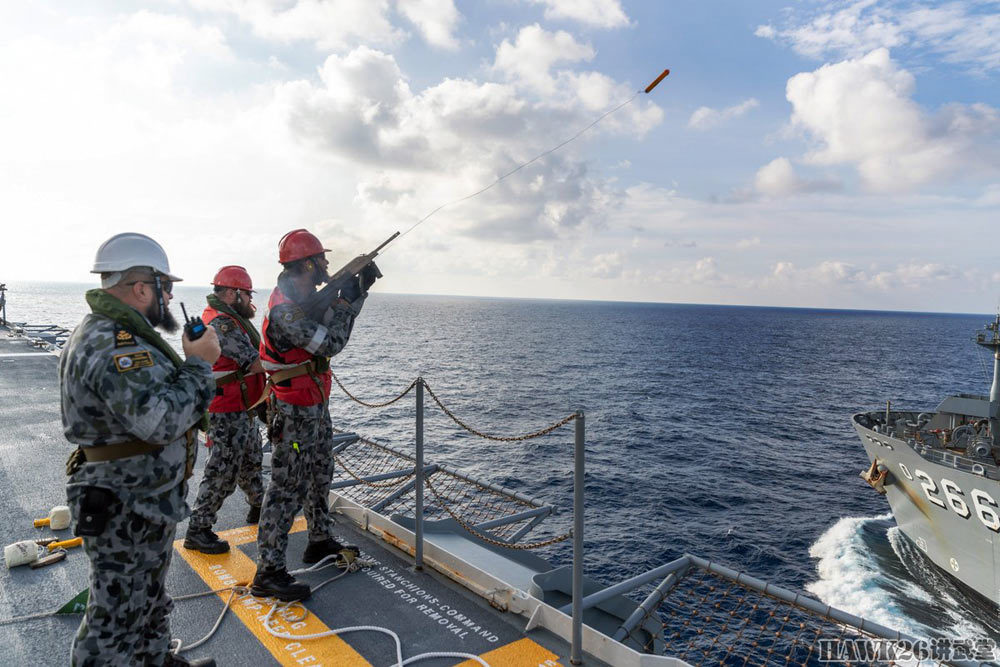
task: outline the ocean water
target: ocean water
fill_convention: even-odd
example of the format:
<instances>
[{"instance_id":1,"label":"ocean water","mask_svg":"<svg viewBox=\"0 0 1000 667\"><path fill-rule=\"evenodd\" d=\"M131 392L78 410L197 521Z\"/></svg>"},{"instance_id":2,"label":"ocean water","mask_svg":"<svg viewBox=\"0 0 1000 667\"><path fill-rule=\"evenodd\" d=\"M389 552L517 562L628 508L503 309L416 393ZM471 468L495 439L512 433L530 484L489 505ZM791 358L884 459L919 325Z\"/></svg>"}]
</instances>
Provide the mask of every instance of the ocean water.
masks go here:
<instances>
[{"instance_id":1,"label":"ocean water","mask_svg":"<svg viewBox=\"0 0 1000 667\"><path fill-rule=\"evenodd\" d=\"M969 338L988 316L392 295L374 293L357 323L349 346L333 360L334 370L353 394L372 403L394 396L419 374L463 420L491 434L518 434L538 429L580 408L587 413L586 565L588 575L613 583L689 552L820 597L824 601L917 636L1000 636L1000 622L943 578L934 576L894 526L885 501L857 477L868 461L849 421L853 412L883 408L887 399L901 407L932 410L947 393L988 391L987 360ZM457 466L555 505L560 511L535 536L561 533L571 525L573 428L531 441L502 443L480 440L460 430L426 398L426 458ZM87 310L82 295L86 285L8 283L8 319L73 327ZM371 410L350 402L335 386L330 408L335 424L407 449L413 446L413 402L409 397L384 410ZM177 285L177 299L200 313L208 288ZM568 563L571 545L565 541L547 554Z\"/></svg>"}]
</instances>

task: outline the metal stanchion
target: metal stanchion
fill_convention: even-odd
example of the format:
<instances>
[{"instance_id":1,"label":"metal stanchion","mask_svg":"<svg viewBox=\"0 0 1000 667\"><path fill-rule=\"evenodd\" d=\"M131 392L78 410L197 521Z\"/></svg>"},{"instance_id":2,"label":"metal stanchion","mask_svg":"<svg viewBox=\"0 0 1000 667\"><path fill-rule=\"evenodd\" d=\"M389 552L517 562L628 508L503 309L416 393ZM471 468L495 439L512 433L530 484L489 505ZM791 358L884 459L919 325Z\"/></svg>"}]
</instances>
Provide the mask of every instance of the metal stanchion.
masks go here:
<instances>
[{"instance_id":1,"label":"metal stanchion","mask_svg":"<svg viewBox=\"0 0 1000 667\"><path fill-rule=\"evenodd\" d=\"M579 410L575 422L574 485L573 567L572 578L572 641L570 663L576 665L582 664L583 568L584 504L584 444L585 440L584 419L584 412Z\"/></svg>"},{"instance_id":2,"label":"metal stanchion","mask_svg":"<svg viewBox=\"0 0 1000 667\"><path fill-rule=\"evenodd\" d=\"M424 508L423 501L424 479L424 462L423 439L424 417L423 405L424 383L422 377L418 377L416 384L416 426L415 447L416 451L415 476L415 559L414 568L421 571L423 567L423 526Z\"/></svg>"}]
</instances>

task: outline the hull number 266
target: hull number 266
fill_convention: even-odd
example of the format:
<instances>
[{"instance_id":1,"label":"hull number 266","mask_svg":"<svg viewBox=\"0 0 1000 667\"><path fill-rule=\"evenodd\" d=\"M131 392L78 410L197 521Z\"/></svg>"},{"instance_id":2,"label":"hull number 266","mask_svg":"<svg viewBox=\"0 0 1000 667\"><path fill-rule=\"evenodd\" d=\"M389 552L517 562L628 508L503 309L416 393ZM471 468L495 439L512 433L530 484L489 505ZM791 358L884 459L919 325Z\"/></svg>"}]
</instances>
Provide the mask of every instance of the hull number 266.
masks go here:
<instances>
[{"instance_id":1,"label":"hull number 266","mask_svg":"<svg viewBox=\"0 0 1000 667\"><path fill-rule=\"evenodd\" d=\"M986 492L979 489L972 489L967 496L956 482L942 477L939 485L925 472L916 468L912 474L904 463L900 462L899 466L904 476L911 481L918 481L927 499L933 504L945 509L950 509L963 518L968 519L973 514L990 530L1000 533L1000 506L996 500Z\"/></svg>"}]
</instances>

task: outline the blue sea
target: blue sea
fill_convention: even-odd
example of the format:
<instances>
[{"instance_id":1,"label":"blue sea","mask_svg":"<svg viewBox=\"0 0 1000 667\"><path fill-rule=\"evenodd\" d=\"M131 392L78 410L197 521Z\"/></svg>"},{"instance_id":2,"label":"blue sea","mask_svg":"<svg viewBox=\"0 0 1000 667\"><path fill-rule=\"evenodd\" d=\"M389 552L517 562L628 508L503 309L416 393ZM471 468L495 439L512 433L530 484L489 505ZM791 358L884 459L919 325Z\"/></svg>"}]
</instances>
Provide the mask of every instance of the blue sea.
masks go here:
<instances>
[{"instance_id":1,"label":"blue sea","mask_svg":"<svg viewBox=\"0 0 1000 667\"><path fill-rule=\"evenodd\" d=\"M855 411L883 409L887 400L900 407L932 410L946 394L989 391L988 360L969 338L989 317L972 315L421 296L373 293L345 350L332 361L336 373L353 394L372 403L394 396L419 374L457 415L473 426L492 434L519 434L541 428L580 408L587 414L586 574L611 583L689 552L811 594L829 603L917 636L1000 636L1000 623L943 578L922 571L926 566L895 528L885 501L857 477L868 462L849 420ZM561 511L533 536L561 533L571 525L573 430L569 426L541 439L511 443L486 442L461 431L428 400L426 409L427 459L461 468L555 505ZM8 319L73 327L87 310L82 294L88 285L8 283ZM413 447L414 407L409 397L384 410L369 410L351 402L335 388L330 408L336 425L405 448ZM176 286L176 298L200 313L208 287ZM567 563L571 546L564 541L548 555Z\"/></svg>"}]
</instances>

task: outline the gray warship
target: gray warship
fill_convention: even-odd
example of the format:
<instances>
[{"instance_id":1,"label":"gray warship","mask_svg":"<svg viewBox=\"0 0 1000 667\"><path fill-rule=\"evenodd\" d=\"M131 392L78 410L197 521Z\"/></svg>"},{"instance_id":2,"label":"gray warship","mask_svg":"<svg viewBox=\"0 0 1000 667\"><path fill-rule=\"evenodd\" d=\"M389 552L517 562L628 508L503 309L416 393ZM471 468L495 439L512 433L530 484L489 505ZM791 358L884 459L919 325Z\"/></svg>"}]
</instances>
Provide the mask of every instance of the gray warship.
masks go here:
<instances>
[{"instance_id":1,"label":"gray warship","mask_svg":"<svg viewBox=\"0 0 1000 667\"><path fill-rule=\"evenodd\" d=\"M961 394L945 397L933 412L893 410L888 402L884 410L854 414L853 423L870 461L870 467L860 474L874 489L885 496L901 531L931 562L963 587L995 606L1000 606L1000 437L1000 314L973 337L975 343L992 351L994 359L994 375L989 395Z\"/></svg>"}]
</instances>

